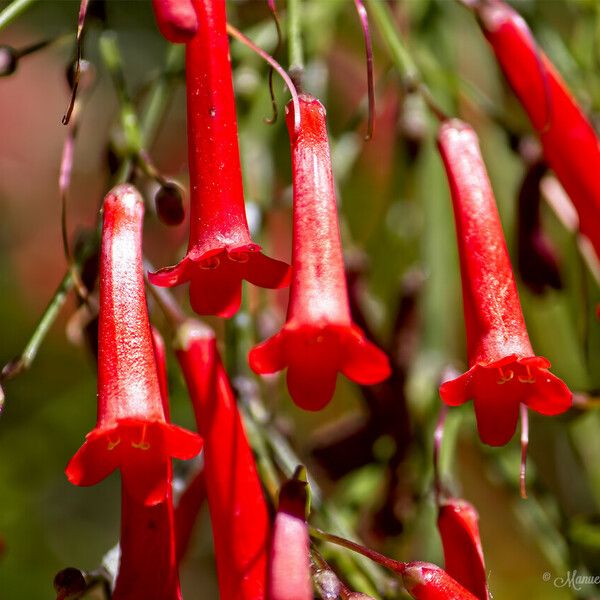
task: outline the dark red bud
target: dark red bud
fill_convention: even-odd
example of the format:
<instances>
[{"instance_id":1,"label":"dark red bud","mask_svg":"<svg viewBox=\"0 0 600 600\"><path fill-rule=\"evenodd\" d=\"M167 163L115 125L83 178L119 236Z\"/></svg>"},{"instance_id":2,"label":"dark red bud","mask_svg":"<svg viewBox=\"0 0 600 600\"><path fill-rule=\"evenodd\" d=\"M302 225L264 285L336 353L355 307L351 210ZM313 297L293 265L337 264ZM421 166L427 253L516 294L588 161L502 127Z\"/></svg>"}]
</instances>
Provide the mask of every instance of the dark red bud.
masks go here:
<instances>
[{"instance_id":1,"label":"dark red bud","mask_svg":"<svg viewBox=\"0 0 600 600\"><path fill-rule=\"evenodd\" d=\"M184 193L183 188L174 182L166 182L160 187L155 196L155 205L157 214L160 220L165 224L171 226L175 226L181 224L185 218L184 199Z\"/></svg>"}]
</instances>

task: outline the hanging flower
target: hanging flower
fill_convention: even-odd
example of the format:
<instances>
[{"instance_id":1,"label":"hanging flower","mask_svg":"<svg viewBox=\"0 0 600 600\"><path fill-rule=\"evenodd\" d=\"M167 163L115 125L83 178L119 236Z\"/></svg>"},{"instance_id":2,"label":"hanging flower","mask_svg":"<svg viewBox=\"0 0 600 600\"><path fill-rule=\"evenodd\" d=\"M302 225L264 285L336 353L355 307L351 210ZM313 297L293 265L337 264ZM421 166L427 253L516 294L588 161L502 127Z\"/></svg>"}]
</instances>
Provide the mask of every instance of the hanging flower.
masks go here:
<instances>
[{"instance_id":1,"label":"hanging flower","mask_svg":"<svg viewBox=\"0 0 600 600\"><path fill-rule=\"evenodd\" d=\"M204 438L204 475L212 526L220 594L221 600L260 600L265 597L268 547L270 532L269 518L254 460L241 420L234 395L219 356L213 331L198 322L190 321L179 327L176 340L176 354L184 375L195 412L198 429Z\"/></svg>"},{"instance_id":2,"label":"hanging flower","mask_svg":"<svg viewBox=\"0 0 600 600\"><path fill-rule=\"evenodd\" d=\"M86 436L86 441L69 463L66 470L67 478L76 485L95 485L117 468L121 469L124 486L130 495L149 504L158 503L166 497L170 484L166 475L171 457L189 459L202 449L199 436L166 422L161 396L145 299L142 265L141 234L143 215L143 202L136 189L128 185L119 185L105 197L101 257L98 376L98 415L96 427Z\"/></svg>"},{"instance_id":3,"label":"hanging flower","mask_svg":"<svg viewBox=\"0 0 600 600\"><path fill-rule=\"evenodd\" d=\"M294 200L293 231L293 273L287 319L282 331L253 349L249 356L250 367L259 374L273 373L287 367L287 383L291 396L297 405L308 410L319 410L329 402L334 392L338 370L358 384L370 385L388 378L390 372L387 356L366 339L362 331L351 321L338 222L334 186L324 108L318 100L308 95L300 95L301 127L298 136L294 135L293 105L289 103L286 118L291 139Z\"/></svg>"},{"instance_id":4,"label":"hanging flower","mask_svg":"<svg viewBox=\"0 0 600 600\"><path fill-rule=\"evenodd\" d=\"M194 36L198 28L198 23L196 13L192 4L191 0L152 0L153 7L157 24L162 35L169 41L173 43L185 43L190 41Z\"/></svg>"},{"instance_id":5,"label":"hanging flower","mask_svg":"<svg viewBox=\"0 0 600 600\"><path fill-rule=\"evenodd\" d=\"M489 592L487 587L485 566L478 525L478 515L476 509L465 500L450 498L442 502L439 508L437 524L444 550L445 570L450 576L481 600L489 600Z\"/></svg>"},{"instance_id":6,"label":"hanging flower","mask_svg":"<svg viewBox=\"0 0 600 600\"><path fill-rule=\"evenodd\" d=\"M461 268L464 310L470 370L460 377L446 382L439 389L445 404L457 406L473 398L479 434L483 442L496 446L508 443L515 431L521 403L544 415L555 415L569 410L572 394L563 382L548 371L549 360L534 355L526 328L497 209L480 151L476 134L469 126L457 119L443 123L438 134L438 144L447 172L453 201Z\"/></svg>"},{"instance_id":7,"label":"hanging flower","mask_svg":"<svg viewBox=\"0 0 600 600\"><path fill-rule=\"evenodd\" d=\"M526 111L533 126L540 138L545 158L570 197L579 215L581 231L591 242L599 259L600 257L600 170L600 143L592 126L556 69L537 45L526 23L517 12L499 0L474 4L481 26L510 85Z\"/></svg>"},{"instance_id":8,"label":"hanging flower","mask_svg":"<svg viewBox=\"0 0 600 600\"><path fill-rule=\"evenodd\" d=\"M274 523L269 565L268 600L313 600L310 563L309 559L310 545L306 517L308 496L307 491L307 482L295 477L285 482L280 491L278 508Z\"/></svg>"},{"instance_id":9,"label":"hanging flower","mask_svg":"<svg viewBox=\"0 0 600 600\"><path fill-rule=\"evenodd\" d=\"M177 266L165 268L149 276L155 285L170 287L190 281L190 296L192 308L199 314L213 314L224 317L231 317L239 308L241 296L241 283L243 279L261 287L278 288L289 284L289 267L285 263L263 256L260 247L252 241L246 220L237 133L237 128L225 14L225 0L194 0L199 25L197 34L187 46L186 65L187 80L188 138L190 182L190 236L187 254Z\"/></svg>"}]
</instances>

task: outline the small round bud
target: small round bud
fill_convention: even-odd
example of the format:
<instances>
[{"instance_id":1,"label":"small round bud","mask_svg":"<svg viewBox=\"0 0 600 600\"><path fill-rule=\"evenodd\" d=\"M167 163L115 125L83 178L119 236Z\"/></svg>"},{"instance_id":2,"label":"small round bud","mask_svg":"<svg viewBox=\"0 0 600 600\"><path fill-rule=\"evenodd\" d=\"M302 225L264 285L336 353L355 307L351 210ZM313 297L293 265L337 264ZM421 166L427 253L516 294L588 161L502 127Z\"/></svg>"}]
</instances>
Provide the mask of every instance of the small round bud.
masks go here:
<instances>
[{"instance_id":1,"label":"small round bud","mask_svg":"<svg viewBox=\"0 0 600 600\"><path fill-rule=\"evenodd\" d=\"M174 226L181 224L185 217L185 212L183 198L184 195L183 188L174 182L167 182L160 187L155 196L155 205L157 214L160 220L167 225Z\"/></svg>"},{"instance_id":2,"label":"small round bud","mask_svg":"<svg viewBox=\"0 0 600 600\"><path fill-rule=\"evenodd\" d=\"M78 597L87 589L87 583L83 572L75 568L69 567L58 572L55 577L53 582L54 588L57 593L57 600L66 600Z\"/></svg>"},{"instance_id":3,"label":"small round bud","mask_svg":"<svg viewBox=\"0 0 600 600\"><path fill-rule=\"evenodd\" d=\"M0 76L8 76L14 73L17 67L18 57L17 51L13 48L9 46L5 45L0 45Z\"/></svg>"}]
</instances>

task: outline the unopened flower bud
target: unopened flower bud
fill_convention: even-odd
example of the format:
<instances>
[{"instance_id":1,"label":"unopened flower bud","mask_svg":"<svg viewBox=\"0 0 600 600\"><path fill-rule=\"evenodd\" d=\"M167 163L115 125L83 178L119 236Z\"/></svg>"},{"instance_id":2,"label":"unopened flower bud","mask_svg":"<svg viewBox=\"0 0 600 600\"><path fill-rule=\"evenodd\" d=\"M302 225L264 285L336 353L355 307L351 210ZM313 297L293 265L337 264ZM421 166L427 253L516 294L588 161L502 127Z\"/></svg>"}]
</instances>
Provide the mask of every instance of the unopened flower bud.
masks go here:
<instances>
[{"instance_id":1,"label":"unopened flower bud","mask_svg":"<svg viewBox=\"0 0 600 600\"><path fill-rule=\"evenodd\" d=\"M8 76L14 73L17 67L18 57L17 51L13 48L7 45L0 45L0 76Z\"/></svg>"},{"instance_id":2,"label":"unopened flower bud","mask_svg":"<svg viewBox=\"0 0 600 600\"><path fill-rule=\"evenodd\" d=\"M157 214L160 220L167 225L174 226L181 224L185 217L184 200L183 202L184 194L182 187L174 182L165 182L158 190L155 196L155 205Z\"/></svg>"}]
</instances>

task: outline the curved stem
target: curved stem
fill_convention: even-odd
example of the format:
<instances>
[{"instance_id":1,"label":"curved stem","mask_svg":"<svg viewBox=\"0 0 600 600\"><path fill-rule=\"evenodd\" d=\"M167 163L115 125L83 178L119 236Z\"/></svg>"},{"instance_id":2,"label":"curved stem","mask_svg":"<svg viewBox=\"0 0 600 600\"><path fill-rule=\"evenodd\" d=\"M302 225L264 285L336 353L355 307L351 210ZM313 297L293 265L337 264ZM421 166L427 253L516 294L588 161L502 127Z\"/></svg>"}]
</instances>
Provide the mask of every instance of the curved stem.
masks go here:
<instances>
[{"instance_id":1,"label":"curved stem","mask_svg":"<svg viewBox=\"0 0 600 600\"><path fill-rule=\"evenodd\" d=\"M373 56L372 43L367 12L362 0L354 0L356 9L360 19L365 43L368 89L368 116L367 133L364 139L371 140L373 133L375 110L375 97L373 75Z\"/></svg>"},{"instance_id":2,"label":"curved stem","mask_svg":"<svg viewBox=\"0 0 600 600\"><path fill-rule=\"evenodd\" d=\"M294 127L296 135L300 132L300 107L296 88L291 78L276 60L265 51L259 47L231 24L227 22L227 30L228 34L249 47L273 67L279 74L285 82L291 94L294 107Z\"/></svg>"},{"instance_id":3,"label":"curved stem","mask_svg":"<svg viewBox=\"0 0 600 600\"><path fill-rule=\"evenodd\" d=\"M406 563L392 559L375 551L356 543L346 539L323 531L313 527L309 527L310 536L341 546L358 553L387 568L399 574L403 573L406 567Z\"/></svg>"},{"instance_id":4,"label":"curved stem","mask_svg":"<svg viewBox=\"0 0 600 600\"><path fill-rule=\"evenodd\" d=\"M410 91L416 91L420 93L428 107L436 118L441 121L445 120L449 117L437 103L426 85L418 68L405 46L396 29L391 11L387 4L379 0L369 0L370 11L388 48L392 61L400 73L405 88Z\"/></svg>"}]
</instances>

